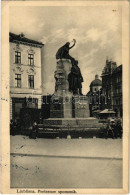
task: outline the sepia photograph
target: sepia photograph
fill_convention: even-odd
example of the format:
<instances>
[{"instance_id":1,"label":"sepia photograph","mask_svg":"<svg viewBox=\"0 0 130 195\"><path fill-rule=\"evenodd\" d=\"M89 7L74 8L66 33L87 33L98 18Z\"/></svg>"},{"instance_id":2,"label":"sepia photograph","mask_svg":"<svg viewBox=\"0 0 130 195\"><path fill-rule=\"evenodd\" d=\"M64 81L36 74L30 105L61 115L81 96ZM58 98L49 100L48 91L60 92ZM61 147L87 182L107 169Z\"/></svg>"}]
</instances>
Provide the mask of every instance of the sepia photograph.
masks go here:
<instances>
[{"instance_id":1,"label":"sepia photograph","mask_svg":"<svg viewBox=\"0 0 130 195\"><path fill-rule=\"evenodd\" d=\"M128 54L124 55L124 45L127 41L123 38L125 28L128 22L127 14L123 18L124 8L129 6L124 2L94 4L80 3L52 3L41 4L34 2L30 4L25 2L18 4L12 2L8 8L8 28L6 32L8 53L7 62L8 66L7 70L8 78L3 73L4 90L8 89L8 96L2 96L3 100L6 100L9 107L7 114L9 120L4 120L8 128L8 139L9 149L8 153L9 157L9 178L10 183L8 188L15 193L78 193L87 193L87 188L91 194L93 189L107 189L106 192L109 193L111 189L116 190L121 193L125 186L126 193L128 188L127 174L125 175L128 171L126 162L127 158L128 128L128 90ZM6 66L5 59L5 55L2 66ZM127 149L125 155L123 148ZM125 185L123 180L126 179Z\"/></svg>"}]
</instances>

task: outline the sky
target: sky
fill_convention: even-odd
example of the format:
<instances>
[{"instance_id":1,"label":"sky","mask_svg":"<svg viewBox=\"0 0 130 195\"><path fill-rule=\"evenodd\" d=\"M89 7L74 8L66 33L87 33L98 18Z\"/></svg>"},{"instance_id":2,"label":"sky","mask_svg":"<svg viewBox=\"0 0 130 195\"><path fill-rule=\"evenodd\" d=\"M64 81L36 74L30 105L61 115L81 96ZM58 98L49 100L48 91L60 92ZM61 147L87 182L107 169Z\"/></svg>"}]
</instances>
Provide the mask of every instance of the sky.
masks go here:
<instances>
[{"instance_id":1,"label":"sky","mask_svg":"<svg viewBox=\"0 0 130 195\"><path fill-rule=\"evenodd\" d=\"M10 7L10 32L18 34L22 32L25 34L25 37L39 41L45 44L42 52L43 62L43 94L50 94L54 93L55 80L54 77L54 72L56 69L56 60L55 55L58 49L62 46L67 42L76 39L76 43L75 47L70 50L70 55L79 61L79 66L84 79L83 86L83 94L87 94L89 90L89 86L92 80L94 80L96 73L100 76L105 65L106 59L107 58L117 62L117 65L123 64L121 60L122 54L122 44L121 7L103 6L88 6L74 7L70 6L64 7L60 6L40 7L38 6L34 7L28 6L30 7L20 7Z\"/></svg>"}]
</instances>

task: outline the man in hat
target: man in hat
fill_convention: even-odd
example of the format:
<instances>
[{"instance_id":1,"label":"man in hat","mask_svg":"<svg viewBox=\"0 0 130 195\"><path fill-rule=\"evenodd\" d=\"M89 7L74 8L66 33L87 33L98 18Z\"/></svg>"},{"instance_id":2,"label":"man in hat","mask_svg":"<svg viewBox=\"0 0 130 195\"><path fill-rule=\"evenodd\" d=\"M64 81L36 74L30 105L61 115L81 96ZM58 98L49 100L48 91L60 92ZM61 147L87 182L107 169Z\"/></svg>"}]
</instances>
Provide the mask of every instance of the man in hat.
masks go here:
<instances>
[{"instance_id":1,"label":"man in hat","mask_svg":"<svg viewBox=\"0 0 130 195\"><path fill-rule=\"evenodd\" d=\"M79 67L78 66L78 62L76 59L74 65L72 65L71 72L68 76L69 87L69 91L72 91L74 95L75 94L83 95L82 92L82 86L83 78Z\"/></svg>"}]
</instances>

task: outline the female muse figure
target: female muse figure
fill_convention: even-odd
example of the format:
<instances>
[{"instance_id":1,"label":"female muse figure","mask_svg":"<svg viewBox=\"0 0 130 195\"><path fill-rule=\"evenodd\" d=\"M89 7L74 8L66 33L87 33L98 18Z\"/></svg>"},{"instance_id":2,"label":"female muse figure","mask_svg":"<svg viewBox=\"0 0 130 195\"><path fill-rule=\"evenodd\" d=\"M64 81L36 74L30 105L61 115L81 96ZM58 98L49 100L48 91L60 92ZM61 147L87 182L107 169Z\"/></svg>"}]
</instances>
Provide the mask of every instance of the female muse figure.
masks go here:
<instances>
[{"instance_id":1,"label":"female muse figure","mask_svg":"<svg viewBox=\"0 0 130 195\"><path fill-rule=\"evenodd\" d=\"M70 59L73 66L75 62L75 59L69 55L69 50L75 46L76 42L76 41L74 38L73 41L74 42L72 46L70 48L70 42L67 42L66 44L59 48L56 54L56 59Z\"/></svg>"}]
</instances>

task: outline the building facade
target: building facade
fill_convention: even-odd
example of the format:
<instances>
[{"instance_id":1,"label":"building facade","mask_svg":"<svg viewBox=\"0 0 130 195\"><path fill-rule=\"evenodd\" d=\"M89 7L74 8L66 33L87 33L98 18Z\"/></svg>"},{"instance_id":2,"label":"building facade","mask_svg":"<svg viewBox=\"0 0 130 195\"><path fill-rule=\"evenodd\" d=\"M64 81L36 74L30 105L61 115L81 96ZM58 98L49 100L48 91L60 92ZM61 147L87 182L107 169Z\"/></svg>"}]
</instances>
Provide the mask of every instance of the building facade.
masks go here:
<instances>
[{"instance_id":1,"label":"building facade","mask_svg":"<svg viewBox=\"0 0 130 195\"><path fill-rule=\"evenodd\" d=\"M122 65L118 66L117 66L116 62L114 62L110 60L106 59L106 64L102 72L101 78L102 76L102 82L98 77L98 75L95 75L95 80L92 81L90 85L90 90L87 95L89 98L89 102L90 116L94 116L95 114L100 113L101 110L107 109L115 111L115 116L118 117L122 117L123 113L122 96Z\"/></svg>"},{"instance_id":2,"label":"building facade","mask_svg":"<svg viewBox=\"0 0 130 195\"><path fill-rule=\"evenodd\" d=\"M110 61L107 58L106 63L106 65L103 70L102 73L102 92L106 99L106 101L105 108L112 109L116 112L116 116L118 117L122 117L122 65L121 65L117 67L117 66L116 62Z\"/></svg>"},{"instance_id":3,"label":"building facade","mask_svg":"<svg viewBox=\"0 0 130 195\"><path fill-rule=\"evenodd\" d=\"M116 116L122 117L123 116L123 112L122 107L123 109L122 100L122 65L119 66L113 71L112 76L112 109L116 112Z\"/></svg>"},{"instance_id":4,"label":"building facade","mask_svg":"<svg viewBox=\"0 0 130 195\"><path fill-rule=\"evenodd\" d=\"M42 80L41 69L42 65L41 56L41 52L43 45L41 42L39 42L29 39L24 36L24 34L17 35L12 33L9 34L10 50L10 118L19 118L19 116L21 108L41 108L42 85Z\"/></svg>"}]
</instances>

